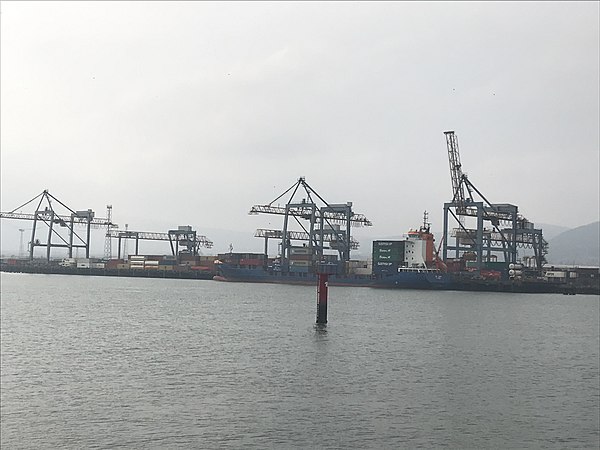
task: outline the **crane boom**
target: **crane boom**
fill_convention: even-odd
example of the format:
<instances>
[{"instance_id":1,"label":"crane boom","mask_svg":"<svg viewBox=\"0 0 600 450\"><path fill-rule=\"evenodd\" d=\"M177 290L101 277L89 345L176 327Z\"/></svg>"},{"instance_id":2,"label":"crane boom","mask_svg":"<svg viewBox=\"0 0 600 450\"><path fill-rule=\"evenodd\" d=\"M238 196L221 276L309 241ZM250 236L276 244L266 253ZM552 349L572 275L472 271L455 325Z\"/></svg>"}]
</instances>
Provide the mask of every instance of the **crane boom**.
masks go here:
<instances>
[{"instance_id":1,"label":"crane boom","mask_svg":"<svg viewBox=\"0 0 600 450\"><path fill-rule=\"evenodd\" d=\"M52 216L49 212L47 215L38 214L37 219L36 218L35 214L7 212L0 212L0 218L3 219L34 220L39 220L46 216L49 221ZM71 216L60 215L54 214L52 220L58 224L69 223L73 219L74 224L79 224L88 225L88 217L73 216L71 219ZM89 222L92 226L117 227L117 225L110 222L110 220L102 218L92 218Z\"/></svg>"},{"instance_id":2,"label":"crane boom","mask_svg":"<svg viewBox=\"0 0 600 450\"><path fill-rule=\"evenodd\" d=\"M465 200L464 186L462 181L464 175L462 171L462 166L460 161L460 157L458 143L458 139L453 130L444 132L446 138L450 170L453 192L453 197L452 202L460 204L462 209L464 208Z\"/></svg>"},{"instance_id":3,"label":"crane boom","mask_svg":"<svg viewBox=\"0 0 600 450\"><path fill-rule=\"evenodd\" d=\"M254 205L249 212L250 215L261 213L264 213L278 215L286 215L286 208L284 207L267 205ZM322 217L334 223L346 224L347 219L344 212L328 211L323 211ZM350 220L351 226L372 226L372 222L362 214L352 213ZM292 216L310 219L310 212L307 208L295 207L293 208L289 208L287 214ZM317 210L316 215L317 217L321 217L321 211Z\"/></svg>"}]
</instances>

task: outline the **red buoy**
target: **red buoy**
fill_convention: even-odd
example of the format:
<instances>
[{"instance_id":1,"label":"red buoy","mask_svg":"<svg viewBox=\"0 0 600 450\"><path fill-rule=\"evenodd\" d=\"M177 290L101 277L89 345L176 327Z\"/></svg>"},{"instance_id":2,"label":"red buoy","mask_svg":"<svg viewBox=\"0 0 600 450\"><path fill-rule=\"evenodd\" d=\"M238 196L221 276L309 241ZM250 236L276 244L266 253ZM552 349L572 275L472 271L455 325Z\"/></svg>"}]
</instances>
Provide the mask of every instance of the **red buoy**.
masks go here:
<instances>
[{"instance_id":1,"label":"red buoy","mask_svg":"<svg viewBox=\"0 0 600 450\"><path fill-rule=\"evenodd\" d=\"M329 274L325 273L318 273L317 300L317 313L316 324L327 324L327 311L328 289L328 282Z\"/></svg>"},{"instance_id":2,"label":"red buoy","mask_svg":"<svg viewBox=\"0 0 600 450\"><path fill-rule=\"evenodd\" d=\"M316 324L327 324L327 313L328 291L328 283L329 275L337 273L337 265L329 263L319 263L317 269L318 280L317 291L317 315Z\"/></svg>"}]
</instances>

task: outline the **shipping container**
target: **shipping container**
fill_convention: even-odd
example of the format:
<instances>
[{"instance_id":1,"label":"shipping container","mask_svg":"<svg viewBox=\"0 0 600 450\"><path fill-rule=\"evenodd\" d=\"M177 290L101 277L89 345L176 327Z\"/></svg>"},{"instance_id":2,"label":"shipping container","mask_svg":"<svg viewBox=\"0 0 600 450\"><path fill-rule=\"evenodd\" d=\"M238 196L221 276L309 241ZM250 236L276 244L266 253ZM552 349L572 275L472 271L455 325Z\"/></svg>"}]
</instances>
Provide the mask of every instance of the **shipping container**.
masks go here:
<instances>
[{"instance_id":1,"label":"shipping container","mask_svg":"<svg viewBox=\"0 0 600 450\"><path fill-rule=\"evenodd\" d=\"M117 269L122 270L128 270L130 269L130 265L126 263L119 263L121 264L117 264Z\"/></svg>"},{"instance_id":2,"label":"shipping container","mask_svg":"<svg viewBox=\"0 0 600 450\"><path fill-rule=\"evenodd\" d=\"M323 262L337 263L338 259L338 256L336 255L331 255L325 254L320 257L316 257L320 260L319 261Z\"/></svg>"},{"instance_id":3,"label":"shipping container","mask_svg":"<svg viewBox=\"0 0 600 450\"><path fill-rule=\"evenodd\" d=\"M378 261L386 261L397 262L399 263L404 262L404 258L396 255L383 255L375 256L374 254L373 260L377 262Z\"/></svg>"},{"instance_id":4,"label":"shipping container","mask_svg":"<svg viewBox=\"0 0 600 450\"><path fill-rule=\"evenodd\" d=\"M307 247L290 247L290 255L302 255L300 254L310 255L311 252L311 248Z\"/></svg>"},{"instance_id":5,"label":"shipping container","mask_svg":"<svg viewBox=\"0 0 600 450\"><path fill-rule=\"evenodd\" d=\"M309 271L309 267L307 266L290 266L289 268L289 272L294 273L308 273Z\"/></svg>"},{"instance_id":6,"label":"shipping container","mask_svg":"<svg viewBox=\"0 0 600 450\"><path fill-rule=\"evenodd\" d=\"M88 269L90 268L90 263L88 262L78 262L77 264L77 268Z\"/></svg>"},{"instance_id":7,"label":"shipping container","mask_svg":"<svg viewBox=\"0 0 600 450\"><path fill-rule=\"evenodd\" d=\"M480 275L483 279L490 280L495 280L497 281L501 280L502 276L502 272L494 270L488 269L484 269L480 270Z\"/></svg>"},{"instance_id":8,"label":"shipping container","mask_svg":"<svg viewBox=\"0 0 600 450\"><path fill-rule=\"evenodd\" d=\"M173 266L177 264L177 261L175 260L163 260L159 262L159 264L161 267L164 266Z\"/></svg>"},{"instance_id":9,"label":"shipping container","mask_svg":"<svg viewBox=\"0 0 600 450\"><path fill-rule=\"evenodd\" d=\"M400 240L380 240L376 241L373 241L373 248L399 248L404 246L405 242L406 241Z\"/></svg>"},{"instance_id":10,"label":"shipping container","mask_svg":"<svg viewBox=\"0 0 600 450\"><path fill-rule=\"evenodd\" d=\"M566 278L566 272L562 271L546 271L544 275L548 278Z\"/></svg>"},{"instance_id":11,"label":"shipping container","mask_svg":"<svg viewBox=\"0 0 600 450\"><path fill-rule=\"evenodd\" d=\"M302 266L306 267L310 265L311 263L310 261L296 260L290 260L290 266L298 266L298 267Z\"/></svg>"},{"instance_id":12,"label":"shipping container","mask_svg":"<svg viewBox=\"0 0 600 450\"><path fill-rule=\"evenodd\" d=\"M372 265L372 261L368 260L349 260L351 261L347 261L347 267L352 268L367 268L371 266Z\"/></svg>"},{"instance_id":13,"label":"shipping container","mask_svg":"<svg viewBox=\"0 0 600 450\"><path fill-rule=\"evenodd\" d=\"M406 260L404 253L398 254L393 253L389 254L379 254L375 253L371 256L374 261L381 260L390 260L397 261L401 262Z\"/></svg>"},{"instance_id":14,"label":"shipping container","mask_svg":"<svg viewBox=\"0 0 600 450\"><path fill-rule=\"evenodd\" d=\"M374 261L373 263L373 267L391 267L396 266L394 267L399 267L399 263L391 261Z\"/></svg>"},{"instance_id":15,"label":"shipping container","mask_svg":"<svg viewBox=\"0 0 600 450\"><path fill-rule=\"evenodd\" d=\"M244 266L262 266L264 262L264 260L256 259L257 258L253 258L251 259L240 259L238 264Z\"/></svg>"},{"instance_id":16,"label":"shipping container","mask_svg":"<svg viewBox=\"0 0 600 450\"><path fill-rule=\"evenodd\" d=\"M289 259L292 260L302 260L307 261L312 260L312 255L310 254L292 254Z\"/></svg>"},{"instance_id":17,"label":"shipping container","mask_svg":"<svg viewBox=\"0 0 600 450\"><path fill-rule=\"evenodd\" d=\"M164 260L164 255L146 255L146 261L160 261Z\"/></svg>"},{"instance_id":18,"label":"shipping container","mask_svg":"<svg viewBox=\"0 0 600 450\"><path fill-rule=\"evenodd\" d=\"M180 259L180 263L182 264L195 265L199 264L200 260L196 257L183 257Z\"/></svg>"},{"instance_id":19,"label":"shipping container","mask_svg":"<svg viewBox=\"0 0 600 450\"><path fill-rule=\"evenodd\" d=\"M118 268L118 265L123 263L123 260L119 260L115 259L114 260L110 260L105 263L105 268L109 269L113 269Z\"/></svg>"}]
</instances>

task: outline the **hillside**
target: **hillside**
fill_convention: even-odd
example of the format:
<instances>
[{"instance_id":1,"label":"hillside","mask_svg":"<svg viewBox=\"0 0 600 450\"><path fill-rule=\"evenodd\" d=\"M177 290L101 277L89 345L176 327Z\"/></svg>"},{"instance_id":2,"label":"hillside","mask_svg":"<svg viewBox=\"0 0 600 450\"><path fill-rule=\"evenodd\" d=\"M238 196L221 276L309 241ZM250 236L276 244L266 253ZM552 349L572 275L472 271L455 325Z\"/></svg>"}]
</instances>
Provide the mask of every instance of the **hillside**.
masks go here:
<instances>
[{"instance_id":1,"label":"hillside","mask_svg":"<svg viewBox=\"0 0 600 450\"><path fill-rule=\"evenodd\" d=\"M549 240L549 253L547 256L548 263L553 264L563 264L600 266L600 222L595 222L590 224L578 227L561 233Z\"/></svg>"}]
</instances>

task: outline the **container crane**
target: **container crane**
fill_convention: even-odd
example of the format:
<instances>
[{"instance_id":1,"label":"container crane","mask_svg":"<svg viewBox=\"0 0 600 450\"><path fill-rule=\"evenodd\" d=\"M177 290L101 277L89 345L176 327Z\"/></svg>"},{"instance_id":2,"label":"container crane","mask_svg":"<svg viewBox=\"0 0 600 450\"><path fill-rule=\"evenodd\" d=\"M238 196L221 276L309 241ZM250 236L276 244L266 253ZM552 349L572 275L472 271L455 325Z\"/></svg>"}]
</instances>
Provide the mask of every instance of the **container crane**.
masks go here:
<instances>
[{"instance_id":1,"label":"container crane","mask_svg":"<svg viewBox=\"0 0 600 450\"><path fill-rule=\"evenodd\" d=\"M468 252L475 254L477 270L483 268L484 263L491 261L493 253L502 253L505 263L517 263L517 247L533 249L537 268L541 269L547 253L547 243L543 238L541 229L535 229L534 224L518 213L518 206L510 204L492 204L469 179L463 171L459 153L458 140L454 131L445 131L453 192L452 201L444 204L444 232L442 240L443 246L442 260L447 261L449 251L455 251L455 257L459 258ZM476 217L477 223L475 228L465 228L465 217ZM454 218L459 226L451 231L449 229L449 215ZM456 239L454 245L450 244L450 235ZM489 228L483 227L487 223L491 224Z\"/></svg>"},{"instance_id":2,"label":"container crane","mask_svg":"<svg viewBox=\"0 0 600 450\"><path fill-rule=\"evenodd\" d=\"M89 258L90 248L90 229L103 227L112 228L118 226L107 219L95 217L95 213L91 209L83 210L73 210L46 190L25 203L9 212L0 212L0 219L33 220L31 240L29 248L29 259L33 261L34 247L46 247L46 258L49 262L52 248L67 248L69 257L73 257L73 248L85 248L86 258ZM38 224L45 224L48 228L46 243L42 242L37 238ZM39 199L33 213L16 212ZM86 227L87 231L85 236L81 236L75 230L76 225L82 225ZM64 211L61 213L55 208L53 202ZM67 237L62 233L66 228Z\"/></svg>"},{"instance_id":3,"label":"container crane","mask_svg":"<svg viewBox=\"0 0 600 450\"><path fill-rule=\"evenodd\" d=\"M358 243L351 238L350 227L371 226L371 221L361 214L355 213L352 209L352 202L340 204L331 204L324 200L306 181L304 177L300 177L298 181L272 201L265 205L255 205L250 209L249 215L264 213L284 216L282 230L271 230L259 229L254 236L265 237L265 258L267 257L268 243L269 238L281 239L281 268L287 270L292 240L302 240L307 241L311 256L322 257L325 243L329 243L329 248L337 250L341 261L348 261L350 257L350 250L358 247ZM275 203L287 194L291 194L285 206L274 206ZM290 222L293 220L302 228L302 232L294 232L290 230ZM300 201L294 199L301 188L304 196ZM301 220L308 221L308 225Z\"/></svg>"}]
</instances>

